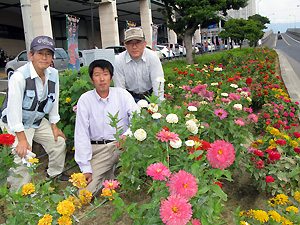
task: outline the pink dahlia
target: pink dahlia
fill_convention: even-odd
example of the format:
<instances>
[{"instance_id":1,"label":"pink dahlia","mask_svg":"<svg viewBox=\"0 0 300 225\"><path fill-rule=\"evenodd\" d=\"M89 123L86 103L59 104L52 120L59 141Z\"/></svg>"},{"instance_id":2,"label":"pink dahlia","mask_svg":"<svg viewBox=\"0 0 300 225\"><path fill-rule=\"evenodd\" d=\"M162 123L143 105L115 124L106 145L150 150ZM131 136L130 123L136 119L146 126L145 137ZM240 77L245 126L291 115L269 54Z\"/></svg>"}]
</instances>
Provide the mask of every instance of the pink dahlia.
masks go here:
<instances>
[{"instance_id":1,"label":"pink dahlia","mask_svg":"<svg viewBox=\"0 0 300 225\"><path fill-rule=\"evenodd\" d=\"M167 180L166 177L169 177L171 175L171 171L164 165L161 163L154 163L156 164L151 164L151 165L147 167L147 171L146 172L148 176L153 176L153 180Z\"/></svg>"},{"instance_id":2,"label":"pink dahlia","mask_svg":"<svg viewBox=\"0 0 300 225\"><path fill-rule=\"evenodd\" d=\"M157 135L156 137L157 139L162 141L163 142L172 141L176 142L174 141L179 140L179 135L173 132L167 131L163 129L163 130L157 133L156 135Z\"/></svg>"},{"instance_id":3,"label":"pink dahlia","mask_svg":"<svg viewBox=\"0 0 300 225\"><path fill-rule=\"evenodd\" d=\"M223 119L227 117L227 112L223 109L216 109L214 112L216 116L217 116L221 119Z\"/></svg>"},{"instance_id":4,"label":"pink dahlia","mask_svg":"<svg viewBox=\"0 0 300 225\"><path fill-rule=\"evenodd\" d=\"M232 144L223 140L218 140L211 144L211 148L209 149L208 150L207 154L207 158L209 162L212 167L217 168L224 169L229 166L234 162L235 158L235 150Z\"/></svg>"},{"instance_id":5,"label":"pink dahlia","mask_svg":"<svg viewBox=\"0 0 300 225\"><path fill-rule=\"evenodd\" d=\"M190 202L189 204L186 199L178 195L172 195L162 202L160 209L160 217L164 223L169 224L175 224L182 225L187 224L190 220L192 216L192 211Z\"/></svg>"},{"instance_id":6,"label":"pink dahlia","mask_svg":"<svg viewBox=\"0 0 300 225\"><path fill-rule=\"evenodd\" d=\"M197 182L195 177L191 174L183 170L181 170L177 173L175 173L169 178L171 179L167 182L166 186L169 186L169 191L171 195L179 195L186 198L187 199L189 199L195 196L198 190Z\"/></svg>"},{"instance_id":7,"label":"pink dahlia","mask_svg":"<svg viewBox=\"0 0 300 225\"><path fill-rule=\"evenodd\" d=\"M112 190L118 187L120 183L118 181L114 180L106 180L101 184L104 185L104 189L108 189L107 188L111 190Z\"/></svg>"}]
</instances>

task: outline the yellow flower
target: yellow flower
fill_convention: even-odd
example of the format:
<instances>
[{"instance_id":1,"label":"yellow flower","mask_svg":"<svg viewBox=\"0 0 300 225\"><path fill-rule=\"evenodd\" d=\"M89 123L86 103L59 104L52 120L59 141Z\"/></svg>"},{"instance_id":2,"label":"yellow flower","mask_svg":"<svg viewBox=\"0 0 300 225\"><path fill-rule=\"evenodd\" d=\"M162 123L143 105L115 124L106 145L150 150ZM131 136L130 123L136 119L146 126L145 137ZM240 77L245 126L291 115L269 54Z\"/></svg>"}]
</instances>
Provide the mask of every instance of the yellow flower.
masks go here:
<instances>
[{"instance_id":1,"label":"yellow flower","mask_svg":"<svg viewBox=\"0 0 300 225\"><path fill-rule=\"evenodd\" d=\"M73 146L72 151L75 151L75 146Z\"/></svg>"},{"instance_id":2,"label":"yellow flower","mask_svg":"<svg viewBox=\"0 0 300 225\"><path fill-rule=\"evenodd\" d=\"M57 207L57 212L60 214L64 216L71 216L75 210L75 207L73 203L67 200L65 200L61 202L60 201Z\"/></svg>"},{"instance_id":3,"label":"yellow flower","mask_svg":"<svg viewBox=\"0 0 300 225\"><path fill-rule=\"evenodd\" d=\"M291 140L293 141L290 141L289 145L293 147L298 147L299 145L297 141Z\"/></svg>"},{"instance_id":4,"label":"yellow flower","mask_svg":"<svg viewBox=\"0 0 300 225\"><path fill-rule=\"evenodd\" d=\"M283 217L281 217L282 225L293 225L293 222L292 222L287 219Z\"/></svg>"},{"instance_id":5,"label":"yellow flower","mask_svg":"<svg viewBox=\"0 0 300 225\"><path fill-rule=\"evenodd\" d=\"M287 135L282 134L281 137L287 139L285 140L289 140L291 138Z\"/></svg>"},{"instance_id":6,"label":"yellow flower","mask_svg":"<svg viewBox=\"0 0 300 225\"><path fill-rule=\"evenodd\" d=\"M115 190L111 190L108 188L106 188L102 190L102 192L101 196L112 196L113 193L115 193ZM110 198L108 199L110 200L115 199L112 197Z\"/></svg>"},{"instance_id":7,"label":"yellow flower","mask_svg":"<svg viewBox=\"0 0 300 225\"><path fill-rule=\"evenodd\" d=\"M286 205L289 201L287 196L283 194L279 194L275 197L275 201L278 202L278 206L280 203L282 205Z\"/></svg>"},{"instance_id":8,"label":"yellow flower","mask_svg":"<svg viewBox=\"0 0 300 225\"><path fill-rule=\"evenodd\" d=\"M66 103L67 103L71 102L71 98L69 97L66 98Z\"/></svg>"},{"instance_id":9,"label":"yellow flower","mask_svg":"<svg viewBox=\"0 0 300 225\"><path fill-rule=\"evenodd\" d=\"M81 201L82 204L86 204L90 202L92 198L92 193L85 189L81 190L80 189L80 193L79 197Z\"/></svg>"},{"instance_id":10,"label":"yellow flower","mask_svg":"<svg viewBox=\"0 0 300 225\"><path fill-rule=\"evenodd\" d=\"M273 221L280 222L281 220L281 215L275 211L273 210L272 210L268 212L268 214L272 219Z\"/></svg>"},{"instance_id":11,"label":"yellow flower","mask_svg":"<svg viewBox=\"0 0 300 225\"><path fill-rule=\"evenodd\" d=\"M35 158L30 158L28 161L28 162L33 163L39 163L39 159Z\"/></svg>"},{"instance_id":12,"label":"yellow flower","mask_svg":"<svg viewBox=\"0 0 300 225\"><path fill-rule=\"evenodd\" d=\"M256 220L260 221L261 222L267 222L269 220L269 216L268 215L265 211L261 210L255 210L253 213Z\"/></svg>"},{"instance_id":13,"label":"yellow flower","mask_svg":"<svg viewBox=\"0 0 300 225\"><path fill-rule=\"evenodd\" d=\"M263 140L257 140L257 143L262 144L264 143Z\"/></svg>"},{"instance_id":14,"label":"yellow flower","mask_svg":"<svg viewBox=\"0 0 300 225\"><path fill-rule=\"evenodd\" d=\"M61 216L57 221L58 224L61 225L72 225L72 219L70 217L66 216Z\"/></svg>"},{"instance_id":15,"label":"yellow flower","mask_svg":"<svg viewBox=\"0 0 300 225\"><path fill-rule=\"evenodd\" d=\"M74 186L78 188L85 188L87 186L87 182L84 174L82 173L75 173L73 174L72 174L70 179L68 180L72 183L73 183Z\"/></svg>"},{"instance_id":16,"label":"yellow flower","mask_svg":"<svg viewBox=\"0 0 300 225\"><path fill-rule=\"evenodd\" d=\"M272 139L269 141L269 145L274 146L276 146L276 143L277 139L273 138L275 139Z\"/></svg>"},{"instance_id":17,"label":"yellow flower","mask_svg":"<svg viewBox=\"0 0 300 225\"><path fill-rule=\"evenodd\" d=\"M240 221L240 224L243 225L249 225L249 223L245 221Z\"/></svg>"},{"instance_id":18,"label":"yellow flower","mask_svg":"<svg viewBox=\"0 0 300 225\"><path fill-rule=\"evenodd\" d=\"M79 210L82 206L82 205L80 201L78 201L80 200L74 197L69 197L67 200L73 203L75 207L77 207Z\"/></svg>"},{"instance_id":19,"label":"yellow flower","mask_svg":"<svg viewBox=\"0 0 300 225\"><path fill-rule=\"evenodd\" d=\"M247 212L245 211L240 211L239 216L242 217L247 215Z\"/></svg>"},{"instance_id":20,"label":"yellow flower","mask_svg":"<svg viewBox=\"0 0 300 225\"><path fill-rule=\"evenodd\" d=\"M34 192L35 191L35 187L32 183L28 183L24 185L22 189L22 193L21 196L30 194Z\"/></svg>"},{"instance_id":21,"label":"yellow flower","mask_svg":"<svg viewBox=\"0 0 300 225\"><path fill-rule=\"evenodd\" d=\"M293 210L294 215L295 214L300 212L299 211L298 208L293 206L290 206L286 208L286 211L291 212Z\"/></svg>"},{"instance_id":22,"label":"yellow flower","mask_svg":"<svg viewBox=\"0 0 300 225\"><path fill-rule=\"evenodd\" d=\"M52 221L52 217L53 218L51 215L47 214L41 219L40 218L38 225L51 225Z\"/></svg>"},{"instance_id":23,"label":"yellow flower","mask_svg":"<svg viewBox=\"0 0 300 225\"><path fill-rule=\"evenodd\" d=\"M170 83L168 85L169 88L174 88L174 84Z\"/></svg>"},{"instance_id":24,"label":"yellow flower","mask_svg":"<svg viewBox=\"0 0 300 225\"><path fill-rule=\"evenodd\" d=\"M250 146L254 147L252 148L257 148L259 146L255 143L251 143Z\"/></svg>"},{"instance_id":25,"label":"yellow flower","mask_svg":"<svg viewBox=\"0 0 300 225\"><path fill-rule=\"evenodd\" d=\"M300 204L300 192L298 191L296 191L294 195L295 200L297 200Z\"/></svg>"}]
</instances>

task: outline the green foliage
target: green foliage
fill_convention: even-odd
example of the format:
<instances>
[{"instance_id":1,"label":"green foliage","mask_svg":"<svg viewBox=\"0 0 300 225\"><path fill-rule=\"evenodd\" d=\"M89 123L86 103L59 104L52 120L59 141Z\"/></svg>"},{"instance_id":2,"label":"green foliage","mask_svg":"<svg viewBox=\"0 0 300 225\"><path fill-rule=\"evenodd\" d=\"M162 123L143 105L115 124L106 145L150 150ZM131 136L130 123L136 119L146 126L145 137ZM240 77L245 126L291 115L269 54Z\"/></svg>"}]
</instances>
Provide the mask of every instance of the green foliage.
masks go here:
<instances>
[{"instance_id":1,"label":"green foliage","mask_svg":"<svg viewBox=\"0 0 300 225\"><path fill-rule=\"evenodd\" d=\"M270 20L266 17L262 16L258 14L254 14L254 15L248 17L249 20L254 20L252 21L260 22L262 26L261 29L267 29L267 26L266 28L265 24L269 24L270 22Z\"/></svg>"}]
</instances>

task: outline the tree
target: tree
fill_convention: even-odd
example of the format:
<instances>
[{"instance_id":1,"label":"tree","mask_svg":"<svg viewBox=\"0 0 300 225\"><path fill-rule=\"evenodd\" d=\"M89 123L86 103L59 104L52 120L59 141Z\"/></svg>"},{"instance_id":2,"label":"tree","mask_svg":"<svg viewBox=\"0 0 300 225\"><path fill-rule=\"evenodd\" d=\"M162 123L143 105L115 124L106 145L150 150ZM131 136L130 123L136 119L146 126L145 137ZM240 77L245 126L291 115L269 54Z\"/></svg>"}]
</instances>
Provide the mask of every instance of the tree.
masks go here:
<instances>
[{"instance_id":1,"label":"tree","mask_svg":"<svg viewBox=\"0 0 300 225\"><path fill-rule=\"evenodd\" d=\"M227 9L233 9L237 10L241 7L245 7L247 4L247 0L216 0L212 1L206 0L161 0L165 5L165 7L161 9L166 18L168 23L168 27L174 31L178 35L182 35L184 39L187 52L186 51L187 64L193 64L194 62L192 52L192 38L198 26L206 21L214 19L220 20L220 15L227 15ZM178 16L174 22L173 19L174 11Z\"/></svg>"},{"instance_id":2,"label":"tree","mask_svg":"<svg viewBox=\"0 0 300 225\"><path fill-rule=\"evenodd\" d=\"M267 29L267 25L266 27L265 24L269 24L270 22L270 20L266 17L262 16L258 14L254 14L254 15L248 17L249 20L254 20L252 21L260 22L262 25L262 29Z\"/></svg>"},{"instance_id":3,"label":"tree","mask_svg":"<svg viewBox=\"0 0 300 225\"><path fill-rule=\"evenodd\" d=\"M263 25L259 21L240 19L230 19L225 23L224 27L224 31L223 29L219 34L219 37L225 40L229 38L229 37L239 43L240 43L240 50L242 47L243 42L246 38L247 39L251 42L250 43L251 46L255 46L258 40L263 37L264 32L261 29Z\"/></svg>"}]
</instances>

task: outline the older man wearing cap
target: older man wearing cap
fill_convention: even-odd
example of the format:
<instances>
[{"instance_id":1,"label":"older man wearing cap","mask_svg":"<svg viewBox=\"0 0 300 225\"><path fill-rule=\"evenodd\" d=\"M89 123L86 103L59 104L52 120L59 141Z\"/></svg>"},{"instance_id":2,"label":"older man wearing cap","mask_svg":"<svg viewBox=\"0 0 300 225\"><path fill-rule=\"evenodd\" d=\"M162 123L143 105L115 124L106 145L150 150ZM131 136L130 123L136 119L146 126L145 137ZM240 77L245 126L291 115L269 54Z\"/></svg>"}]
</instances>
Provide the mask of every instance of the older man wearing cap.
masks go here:
<instances>
[{"instance_id":1,"label":"older man wearing cap","mask_svg":"<svg viewBox=\"0 0 300 225\"><path fill-rule=\"evenodd\" d=\"M158 57L155 52L150 50L146 48L146 43L144 34L141 28L133 28L126 30L124 40L126 50L117 56L115 60L115 66L114 85L117 87L121 87L128 90L132 95L136 101L144 99L146 95L151 95L153 91L155 95L160 97L161 102L164 98L164 85L159 82L156 78L163 78L164 75L161 63Z\"/></svg>"},{"instance_id":2,"label":"older man wearing cap","mask_svg":"<svg viewBox=\"0 0 300 225\"><path fill-rule=\"evenodd\" d=\"M27 159L32 157L32 140L42 145L49 156L49 161L46 180L50 180L51 178L62 174L66 155L65 146L65 136L62 131L55 124L61 119L58 113L59 87L58 71L56 69L49 67L53 59L55 48L55 44L52 38L45 36L38 36L31 42L29 57L31 61L18 69L12 76L9 81L8 92L1 108L1 120L5 125L9 133L13 134L17 137L13 146L15 154L15 162L21 166L11 170L22 177L8 177L8 182L10 183L13 190L17 190L23 185L31 181L31 177L26 166L22 163L28 163ZM60 180L68 180L67 175L62 175ZM49 114L49 120L44 118L45 114Z\"/></svg>"}]
</instances>

